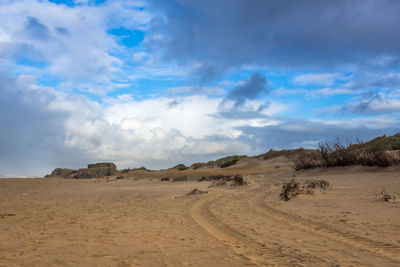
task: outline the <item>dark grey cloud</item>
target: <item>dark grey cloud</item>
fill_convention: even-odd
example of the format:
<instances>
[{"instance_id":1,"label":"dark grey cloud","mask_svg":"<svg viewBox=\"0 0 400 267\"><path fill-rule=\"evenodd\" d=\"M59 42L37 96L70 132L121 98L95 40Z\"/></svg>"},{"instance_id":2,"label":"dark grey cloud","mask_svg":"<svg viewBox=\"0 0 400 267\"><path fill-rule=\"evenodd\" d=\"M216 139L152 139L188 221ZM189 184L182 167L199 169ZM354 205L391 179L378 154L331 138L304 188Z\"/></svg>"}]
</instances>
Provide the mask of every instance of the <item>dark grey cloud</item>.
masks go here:
<instances>
[{"instance_id":1,"label":"dark grey cloud","mask_svg":"<svg viewBox=\"0 0 400 267\"><path fill-rule=\"evenodd\" d=\"M52 111L47 108L48 102L52 100L53 96L44 94L35 90L22 90L20 84L13 78L4 72L0 72L0 173L4 174L25 175L43 175L49 172L53 168L60 166L80 167L82 162L86 162L84 153L75 149L71 149L64 146L64 122L67 116L67 113Z\"/></svg>"},{"instance_id":2,"label":"dark grey cloud","mask_svg":"<svg viewBox=\"0 0 400 267\"><path fill-rule=\"evenodd\" d=\"M241 84L238 85L229 92L227 99L235 101L235 106L243 105L246 100L251 99L255 99L259 97L261 93L266 93L267 89L268 81L264 76L257 72L255 72L246 80Z\"/></svg>"},{"instance_id":3,"label":"dark grey cloud","mask_svg":"<svg viewBox=\"0 0 400 267\"><path fill-rule=\"evenodd\" d=\"M269 102L267 101L255 109L251 110L247 109L243 110L247 100L252 100L260 98L268 93L268 80L264 76L257 72L254 72L250 77L245 80L241 82L230 91L224 100L220 102L219 108L219 112L213 115L217 117L222 117L230 119L247 119L262 118L266 116L259 112L261 112L269 107ZM231 104L233 101L233 107Z\"/></svg>"},{"instance_id":4,"label":"dark grey cloud","mask_svg":"<svg viewBox=\"0 0 400 267\"><path fill-rule=\"evenodd\" d=\"M381 92L375 92L371 91L358 96L356 100L347 103L343 105L338 109L332 110L337 113L348 114L389 114L393 115L396 113L400 113L400 100L398 97L394 97Z\"/></svg>"},{"instance_id":5,"label":"dark grey cloud","mask_svg":"<svg viewBox=\"0 0 400 267\"><path fill-rule=\"evenodd\" d=\"M398 66L400 55L400 31L398 15L400 11L400 2L396 0L341 0L331 1L305 0L300 2L288 0L277 1L273 0L253 0L190 1L174 0L170 1L154 0L154 8L167 19L153 19L153 34L165 34L166 38L158 42L154 39L151 44L154 48L163 51L165 59L185 64L194 60L204 63L197 70L199 75L206 79L224 71L248 64L260 64L269 66L293 68L314 67L332 68L348 64L365 65L375 58L377 63L394 67ZM385 62L378 59L391 58Z\"/></svg>"}]
</instances>

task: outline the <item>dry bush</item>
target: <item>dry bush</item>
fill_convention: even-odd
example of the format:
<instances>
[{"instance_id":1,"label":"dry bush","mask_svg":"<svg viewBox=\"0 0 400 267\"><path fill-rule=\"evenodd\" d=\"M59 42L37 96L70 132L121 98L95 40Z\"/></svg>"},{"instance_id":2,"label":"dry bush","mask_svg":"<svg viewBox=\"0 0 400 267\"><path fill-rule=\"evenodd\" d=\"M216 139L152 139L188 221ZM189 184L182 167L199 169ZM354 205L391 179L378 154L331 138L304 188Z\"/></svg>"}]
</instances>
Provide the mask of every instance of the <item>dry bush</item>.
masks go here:
<instances>
[{"instance_id":1,"label":"dry bush","mask_svg":"<svg viewBox=\"0 0 400 267\"><path fill-rule=\"evenodd\" d=\"M168 177L164 177L159 180L161 181L170 181L170 178Z\"/></svg>"},{"instance_id":2,"label":"dry bush","mask_svg":"<svg viewBox=\"0 0 400 267\"><path fill-rule=\"evenodd\" d=\"M366 152L361 155L359 159L360 164L366 166L372 166L387 167L393 165L395 162L395 158L392 156L388 154L383 151L374 151L370 152Z\"/></svg>"},{"instance_id":3,"label":"dry bush","mask_svg":"<svg viewBox=\"0 0 400 267\"><path fill-rule=\"evenodd\" d=\"M292 160L293 161L293 165L292 165L295 170L311 169L319 167L324 167L325 165L321 159L321 158L314 154L315 155L311 155L301 154L299 156Z\"/></svg>"},{"instance_id":4,"label":"dry bush","mask_svg":"<svg viewBox=\"0 0 400 267\"><path fill-rule=\"evenodd\" d=\"M226 185L237 186L242 186L247 185L247 183L244 179L242 175L232 175L234 176L228 175L211 175L209 176L204 176L198 181L213 181L213 183L208 187L213 187Z\"/></svg>"},{"instance_id":5,"label":"dry bush","mask_svg":"<svg viewBox=\"0 0 400 267\"><path fill-rule=\"evenodd\" d=\"M242 186L247 184L242 175L235 175L233 178L233 186Z\"/></svg>"},{"instance_id":6,"label":"dry bush","mask_svg":"<svg viewBox=\"0 0 400 267\"><path fill-rule=\"evenodd\" d=\"M364 144L360 141L355 144L351 143L343 144L338 138L332 146L328 143L319 143L319 154L310 155L300 154L297 158L293 160L293 167L295 170L310 169L318 167L329 167L348 166L357 165L370 166L387 167L399 162L395 157L385 152L383 148L377 146L371 147L367 150L363 148Z\"/></svg>"},{"instance_id":7,"label":"dry bush","mask_svg":"<svg viewBox=\"0 0 400 267\"><path fill-rule=\"evenodd\" d=\"M343 144L338 138L335 143L331 145L327 143L320 143L319 148L322 157L327 167L344 166L356 165L358 162L357 158L358 154L355 150L349 149L353 144L353 143Z\"/></svg>"},{"instance_id":8,"label":"dry bush","mask_svg":"<svg viewBox=\"0 0 400 267\"><path fill-rule=\"evenodd\" d=\"M280 198L285 201L286 201L290 200L293 197L299 194L300 190L300 183L298 182L293 178L289 183L285 183L282 188L282 192L280 194Z\"/></svg>"},{"instance_id":9,"label":"dry bush","mask_svg":"<svg viewBox=\"0 0 400 267\"><path fill-rule=\"evenodd\" d=\"M377 198L386 202L392 202L396 201L396 195L393 193L389 193L385 190L384 186L379 194L378 192L376 195Z\"/></svg>"},{"instance_id":10,"label":"dry bush","mask_svg":"<svg viewBox=\"0 0 400 267\"><path fill-rule=\"evenodd\" d=\"M303 183L296 181L294 177L289 183L285 183L282 187L282 190L280 194L280 199L286 201L287 201L296 196L300 194L314 194L314 190L318 188L322 190L326 190L329 186L330 185L328 181L322 180L307 180Z\"/></svg>"}]
</instances>

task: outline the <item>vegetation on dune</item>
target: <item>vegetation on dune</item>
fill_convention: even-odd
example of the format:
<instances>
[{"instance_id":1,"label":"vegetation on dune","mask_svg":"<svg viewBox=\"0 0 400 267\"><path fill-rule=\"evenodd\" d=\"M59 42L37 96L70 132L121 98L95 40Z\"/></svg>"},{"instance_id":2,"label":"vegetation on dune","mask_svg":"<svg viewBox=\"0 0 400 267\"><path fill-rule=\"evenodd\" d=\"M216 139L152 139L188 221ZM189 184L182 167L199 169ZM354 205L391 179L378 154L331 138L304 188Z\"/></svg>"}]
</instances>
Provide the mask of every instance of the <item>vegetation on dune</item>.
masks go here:
<instances>
[{"instance_id":1,"label":"vegetation on dune","mask_svg":"<svg viewBox=\"0 0 400 267\"><path fill-rule=\"evenodd\" d=\"M170 170L177 170L181 171L189 169L189 167L188 167L183 164L179 164L169 169Z\"/></svg>"},{"instance_id":2,"label":"vegetation on dune","mask_svg":"<svg viewBox=\"0 0 400 267\"><path fill-rule=\"evenodd\" d=\"M155 172L144 167L136 168L129 168L120 170L120 174L126 173L125 177L141 177L148 176L152 173L157 173L155 178L159 179L174 175L180 176L181 172L189 176L189 178L195 180L200 176L207 173L214 173L216 169L224 169L223 174L230 175L265 172L267 165L255 162L262 160L269 160L281 157L291 160L292 164L288 165L298 170L310 169L320 167L353 166L352 165L374 166L385 167L400 163L400 153L396 154L396 150L400 150L400 132L392 136L381 136L366 142L357 141L356 143L343 143L339 140L332 144L328 143L320 143L318 149L306 149L302 148L277 151L272 149L265 153L257 156L235 155L225 157L205 163L193 163L190 167L183 164L179 164L166 170L162 170ZM57 168L47 177L60 176L67 178L74 178L78 171L74 170ZM243 159L247 159L239 167L228 168L234 166ZM281 166L274 166L275 169ZM156 176L159 174L165 177Z\"/></svg>"},{"instance_id":3,"label":"vegetation on dune","mask_svg":"<svg viewBox=\"0 0 400 267\"><path fill-rule=\"evenodd\" d=\"M345 144L338 140L333 144L325 143L321 143L318 149L306 149L302 148L283 150L275 150L271 149L266 153L253 157L235 155L225 157L205 163L195 163L188 167L183 164L179 164L170 169L181 170L196 170L201 169L224 168L236 165L241 159L248 158L267 160L273 159L282 156L292 160L295 170L308 169L319 167L349 166L353 165L374 166L386 167L392 165L397 162L397 159L384 151L391 150L400 150L400 132L392 136L381 136L367 142L362 142L358 140L354 143Z\"/></svg>"},{"instance_id":4,"label":"vegetation on dune","mask_svg":"<svg viewBox=\"0 0 400 267\"><path fill-rule=\"evenodd\" d=\"M318 151L314 149L310 149L298 148L300 149L280 150L275 150L271 149L266 153L259 155L258 158L265 160L276 158L280 156L284 156L288 158L291 158L296 157L300 155L313 155L318 154Z\"/></svg>"},{"instance_id":5,"label":"vegetation on dune","mask_svg":"<svg viewBox=\"0 0 400 267\"><path fill-rule=\"evenodd\" d=\"M338 139L334 144L324 143L320 143L318 153L316 154L301 154L293 159L294 165L293 167L297 170L314 168L319 167L327 167L348 166L357 165L370 166L387 167L399 162L399 159L386 152L388 150L400 149L400 134L395 135L390 137L382 136L365 143L359 141L355 144L350 143L344 144Z\"/></svg>"},{"instance_id":6,"label":"vegetation on dune","mask_svg":"<svg viewBox=\"0 0 400 267\"><path fill-rule=\"evenodd\" d=\"M196 163L192 164L189 168L193 170L201 169L218 168L226 168L235 165L239 160L243 158L247 158L247 156L243 156L233 155L234 156L229 156L221 158L216 160L210 161L206 163Z\"/></svg>"},{"instance_id":7,"label":"vegetation on dune","mask_svg":"<svg viewBox=\"0 0 400 267\"><path fill-rule=\"evenodd\" d=\"M240 159L247 157L248 156L244 156L232 155L234 156L229 156L218 159L214 161L209 161L207 164L208 168L209 167L226 168L227 167L235 165Z\"/></svg>"},{"instance_id":8,"label":"vegetation on dune","mask_svg":"<svg viewBox=\"0 0 400 267\"><path fill-rule=\"evenodd\" d=\"M194 170L196 170L204 167L208 164L204 163L195 163L191 165L190 168Z\"/></svg>"},{"instance_id":9,"label":"vegetation on dune","mask_svg":"<svg viewBox=\"0 0 400 267\"><path fill-rule=\"evenodd\" d=\"M359 142L356 144L352 145L352 149L359 149L363 150L367 152L379 151L388 150L400 150L400 133L388 137L385 135L375 138L367 142Z\"/></svg>"}]
</instances>

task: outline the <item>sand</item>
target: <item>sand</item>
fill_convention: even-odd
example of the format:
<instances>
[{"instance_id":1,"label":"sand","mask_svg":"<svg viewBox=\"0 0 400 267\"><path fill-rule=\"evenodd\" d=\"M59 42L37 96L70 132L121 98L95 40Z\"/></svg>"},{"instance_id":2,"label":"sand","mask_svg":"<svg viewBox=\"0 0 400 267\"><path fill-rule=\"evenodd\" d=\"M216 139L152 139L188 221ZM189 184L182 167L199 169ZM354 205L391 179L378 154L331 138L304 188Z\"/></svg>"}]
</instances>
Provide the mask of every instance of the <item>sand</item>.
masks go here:
<instances>
[{"instance_id":1,"label":"sand","mask_svg":"<svg viewBox=\"0 0 400 267\"><path fill-rule=\"evenodd\" d=\"M279 194L283 183L289 181L294 174L289 168L277 167L253 170L231 168L223 171L231 173L243 173L249 185L241 187L223 187L207 188L211 182L186 181L182 182L160 182L160 177L177 173L142 173L134 179L90 179L84 180L51 178L33 179L0 179L0 266L48 266L59 265L82 266L400 266L400 201L386 202L378 199L376 195L384 186L388 192L400 193L400 169L391 167L386 169L357 167L316 170L296 173L296 180L323 179L330 182L331 186L327 191L318 191L313 195L301 195L287 202L279 200ZM186 196L194 187L209 193Z\"/></svg>"}]
</instances>

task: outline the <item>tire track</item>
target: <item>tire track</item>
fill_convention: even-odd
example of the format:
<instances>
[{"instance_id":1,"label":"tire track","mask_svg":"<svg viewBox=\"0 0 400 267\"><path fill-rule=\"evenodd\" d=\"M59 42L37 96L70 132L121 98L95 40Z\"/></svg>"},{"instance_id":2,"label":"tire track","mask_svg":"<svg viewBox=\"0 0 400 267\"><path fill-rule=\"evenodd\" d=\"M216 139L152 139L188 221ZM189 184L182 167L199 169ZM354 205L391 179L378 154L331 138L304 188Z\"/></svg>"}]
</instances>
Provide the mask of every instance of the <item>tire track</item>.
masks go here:
<instances>
[{"instance_id":1,"label":"tire track","mask_svg":"<svg viewBox=\"0 0 400 267\"><path fill-rule=\"evenodd\" d=\"M195 222L202 228L221 242L227 246L237 254L245 258L254 265L263 266L331 266L331 264L317 257L303 253L305 252L298 253L293 249L285 248L285 253L280 246L266 243L261 243L234 229L230 226L224 223L217 218L210 209L210 205L222 198L227 196L224 194L219 194L211 195L196 202L194 204L190 210L190 213Z\"/></svg>"},{"instance_id":2,"label":"tire track","mask_svg":"<svg viewBox=\"0 0 400 267\"><path fill-rule=\"evenodd\" d=\"M328 225L309 219L299 217L274 208L268 205L264 200L267 192L264 192L256 194L247 201L254 211L258 212L277 220L288 224L294 227L323 236L336 241L350 245L354 247L374 253L392 260L393 261L398 264L400 263L400 246L388 243L373 240L340 230Z\"/></svg>"}]
</instances>

